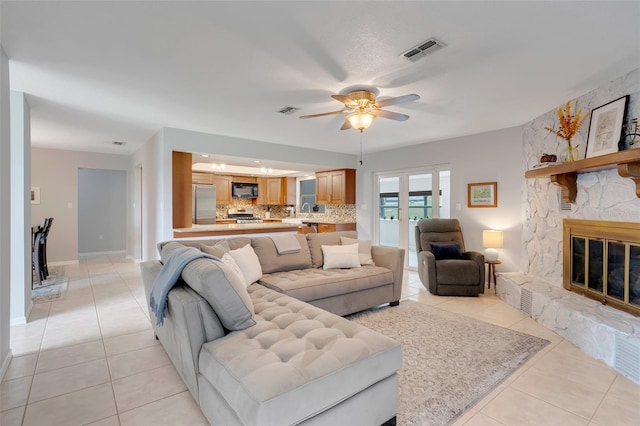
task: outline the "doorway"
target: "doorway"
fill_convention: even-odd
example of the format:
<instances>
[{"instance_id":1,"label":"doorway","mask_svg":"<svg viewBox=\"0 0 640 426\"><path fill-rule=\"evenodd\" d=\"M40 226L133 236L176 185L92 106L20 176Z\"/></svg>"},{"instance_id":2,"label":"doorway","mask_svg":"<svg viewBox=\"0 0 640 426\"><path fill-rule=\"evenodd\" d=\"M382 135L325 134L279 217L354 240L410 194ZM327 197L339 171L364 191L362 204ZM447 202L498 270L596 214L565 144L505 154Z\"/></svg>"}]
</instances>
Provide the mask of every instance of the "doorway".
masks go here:
<instances>
[{"instance_id":1,"label":"doorway","mask_svg":"<svg viewBox=\"0 0 640 426\"><path fill-rule=\"evenodd\" d=\"M378 215L375 228L376 239L380 245L405 249L405 267L411 269L417 269L417 257L415 241L415 227L418 221L423 218L450 218L450 171L448 166L441 166L408 171L377 173L375 177L377 191L375 195L374 205L377 205Z\"/></svg>"}]
</instances>

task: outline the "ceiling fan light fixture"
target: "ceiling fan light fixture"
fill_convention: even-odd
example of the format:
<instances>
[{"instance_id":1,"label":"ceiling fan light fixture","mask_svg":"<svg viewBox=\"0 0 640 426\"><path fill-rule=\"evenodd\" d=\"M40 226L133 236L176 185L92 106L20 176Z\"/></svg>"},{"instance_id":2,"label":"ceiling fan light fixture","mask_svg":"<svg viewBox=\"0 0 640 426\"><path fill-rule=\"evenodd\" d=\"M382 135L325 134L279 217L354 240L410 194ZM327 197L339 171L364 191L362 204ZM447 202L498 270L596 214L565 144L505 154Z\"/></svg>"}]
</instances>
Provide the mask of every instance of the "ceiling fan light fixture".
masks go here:
<instances>
[{"instance_id":1,"label":"ceiling fan light fixture","mask_svg":"<svg viewBox=\"0 0 640 426\"><path fill-rule=\"evenodd\" d=\"M366 112L359 112L355 113L352 113L345 118L348 120L352 127L360 131L361 132L369 127L372 123L375 118L374 114Z\"/></svg>"}]
</instances>

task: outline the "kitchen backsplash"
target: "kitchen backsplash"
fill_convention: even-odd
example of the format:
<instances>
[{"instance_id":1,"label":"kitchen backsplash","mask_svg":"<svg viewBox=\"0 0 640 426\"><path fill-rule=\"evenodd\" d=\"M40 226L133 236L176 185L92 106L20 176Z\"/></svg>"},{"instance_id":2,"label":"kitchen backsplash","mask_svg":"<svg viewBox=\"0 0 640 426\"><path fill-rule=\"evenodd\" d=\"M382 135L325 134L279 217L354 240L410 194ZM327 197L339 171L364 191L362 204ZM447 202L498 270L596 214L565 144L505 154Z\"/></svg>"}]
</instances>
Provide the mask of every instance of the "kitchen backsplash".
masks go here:
<instances>
[{"instance_id":1,"label":"kitchen backsplash","mask_svg":"<svg viewBox=\"0 0 640 426\"><path fill-rule=\"evenodd\" d=\"M216 207L216 217L219 219L226 219L228 214L228 209L245 209L249 208L253 209L254 216L264 218L267 211L270 211L270 217L275 219L288 217L289 213L284 205L271 206L263 205L253 205L251 199L236 198L229 204L218 204ZM356 205L325 205L325 213L298 213L295 217L311 219L322 218L330 221L351 222L356 222Z\"/></svg>"}]
</instances>

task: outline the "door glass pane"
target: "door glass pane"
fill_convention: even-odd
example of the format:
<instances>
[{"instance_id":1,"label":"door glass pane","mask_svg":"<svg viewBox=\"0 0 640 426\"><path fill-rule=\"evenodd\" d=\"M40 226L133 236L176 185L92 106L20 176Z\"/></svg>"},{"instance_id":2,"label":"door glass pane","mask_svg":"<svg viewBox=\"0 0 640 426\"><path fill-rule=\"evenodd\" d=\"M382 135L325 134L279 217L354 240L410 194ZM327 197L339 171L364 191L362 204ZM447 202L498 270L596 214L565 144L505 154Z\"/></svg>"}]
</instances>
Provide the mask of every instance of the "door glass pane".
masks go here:
<instances>
[{"instance_id":1,"label":"door glass pane","mask_svg":"<svg viewBox=\"0 0 640 426\"><path fill-rule=\"evenodd\" d=\"M396 176L394 177L379 178L379 192L380 196L379 203L379 243L383 246L399 247L399 222L398 218L399 208L399 192L400 178Z\"/></svg>"},{"instance_id":2,"label":"door glass pane","mask_svg":"<svg viewBox=\"0 0 640 426\"><path fill-rule=\"evenodd\" d=\"M423 218L430 218L434 217L432 185L433 185L432 173L409 175L408 200L408 233L407 238L409 249L407 254L408 258L408 265L411 267L417 267L417 258L415 236L415 228L418 221Z\"/></svg>"},{"instance_id":3,"label":"door glass pane","mask_svg":"<svg viewBox=\"0 0 640 426\"><path fill-rule=\"evenodd\" d=\"M625 266L625 244L609 241L608 246L607 265L608 269L607 284L607 295L623 301L624 299Z\"/></svg>"}]
</instances>

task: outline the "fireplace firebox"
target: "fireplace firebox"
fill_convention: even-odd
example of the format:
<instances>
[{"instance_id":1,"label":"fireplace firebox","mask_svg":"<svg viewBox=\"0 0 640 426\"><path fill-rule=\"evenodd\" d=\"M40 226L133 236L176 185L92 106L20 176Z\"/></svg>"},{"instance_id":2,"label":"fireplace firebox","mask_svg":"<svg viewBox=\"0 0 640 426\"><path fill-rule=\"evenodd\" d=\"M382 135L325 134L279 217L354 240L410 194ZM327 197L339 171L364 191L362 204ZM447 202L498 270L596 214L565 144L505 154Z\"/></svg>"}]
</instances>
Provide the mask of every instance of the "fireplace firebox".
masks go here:
<instances>
[{"instance_id":1,"label":"fireplace firebox","mask_svg":"<svg viewBox=\"0 0 640 426\"><path fill-rule=\"evenodd\" d=\"M640 223L568 219L563 220L563 234L563 285L565 289L576 292L640 317Z\"/></svg>"}]
</instances>

